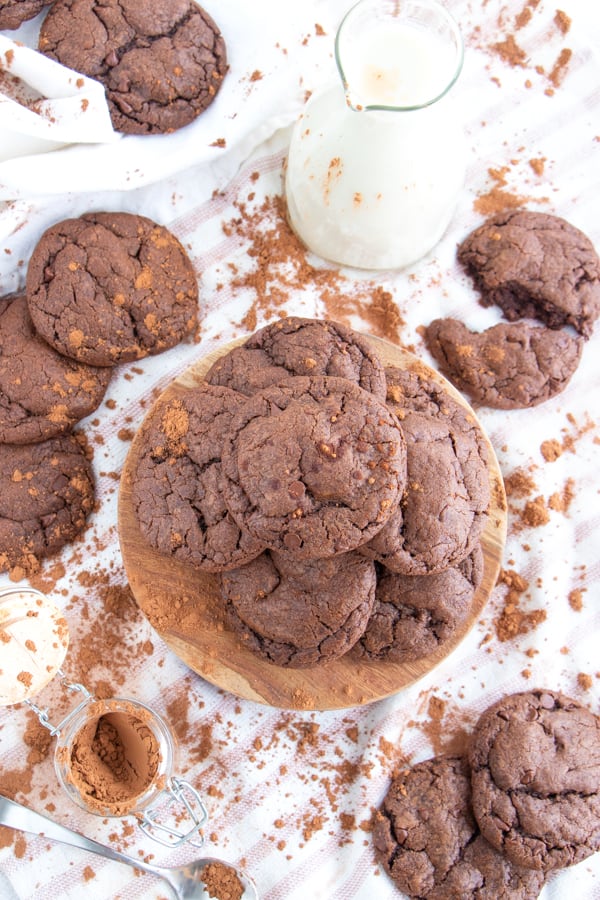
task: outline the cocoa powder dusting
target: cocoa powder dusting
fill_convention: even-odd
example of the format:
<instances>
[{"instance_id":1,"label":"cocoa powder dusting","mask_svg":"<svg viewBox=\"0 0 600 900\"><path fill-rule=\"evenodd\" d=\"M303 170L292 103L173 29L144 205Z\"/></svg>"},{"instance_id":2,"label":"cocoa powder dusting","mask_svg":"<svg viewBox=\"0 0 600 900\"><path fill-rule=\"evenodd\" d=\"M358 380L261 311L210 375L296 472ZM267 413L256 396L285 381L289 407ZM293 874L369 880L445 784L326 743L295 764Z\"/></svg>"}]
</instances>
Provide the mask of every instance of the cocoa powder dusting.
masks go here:
<instances>
[{"instance_id":1,"label":"cocoa powder dusting","mask_svg":"<svg viewBox=\"0 0 600 900\"><path fill-rule=\"evenodd\" d=\"M488 173L493 182L493 186L486 192L478 196L473 203L473 210L486 217L498 212L511 209L518 209L526 205L528 201L534 199L526 196L514 193L507 189L507 175L510 169L507 165L499 168L489 168Z\"/></svg>"},{"instance_id":2,"label":"cocoa powder dusting","mask_svg":"<svg viewBox=\"0 0 600 900\"><path fill-rule=\"evenodd\" d=\"M260 205L253 207L243 202L235 203L240 215L223 224L223 229L228 236L235 235L247 246L247 254L253 264L248 272L234 272L231 284L232 289L248 290L252 298L251 305L239 324L248 332L256 330L260 320L285 315L285 304L292 300L298 301L305 290L313 290L324 307L325 317L350 325L353 315L363 319L372 334L399 344L404 322L390 292L372 281L353 282L337 269L313 265L309 262L306 250L287 222L284 199L279 196L265 198Z\"/></svg>"},{"instance_id":3,"label":"cocoa powder dusting","mask_svg":"<svg viewBox=\"0 0 600 900\"><path fill-rule=\"evenodd\" d=\"M496 635L499 641L504 642L520 635L528 633L547 618L546 610L538 609L527 612L520 608L520 603L530 584L520 575L516 572L511 570L501 570L498 580L498 584L505 585L507 589L504 599L504 605L501 613L495 620Z\"/></svg>"}]
</instances>

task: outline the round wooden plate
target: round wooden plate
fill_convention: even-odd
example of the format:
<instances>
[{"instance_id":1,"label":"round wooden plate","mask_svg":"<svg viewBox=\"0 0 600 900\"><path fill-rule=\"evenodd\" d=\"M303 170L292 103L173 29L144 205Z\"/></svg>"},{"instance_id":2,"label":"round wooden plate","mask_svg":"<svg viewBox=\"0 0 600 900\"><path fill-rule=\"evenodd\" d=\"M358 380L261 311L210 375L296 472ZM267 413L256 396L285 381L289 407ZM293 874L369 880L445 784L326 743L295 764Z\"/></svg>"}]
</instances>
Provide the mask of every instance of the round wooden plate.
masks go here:
<instances>
[{"instance_id":1,"label":"round wooden plate","mask_svg":"<svg viewBox=\"0 0 600 900\"><path fill-rule=\"evenodd\" d=\"M498 576L506 537L506 500L502 477L494 451L488 440L491 499L488 520L481 540L484 559L484 574L467 619L451 641L434 653L417 661L404 663L362 661L351 652L328 664L310 669L293 669L275 666L259 658L243 647L224 622L216 576L204 574L157 552L146 543L138 527L132 504L131 487L143 438L142 427L134 438L125 462L120 484L118 519L123 562L137 604L173 652L193 670L208 681L243 698L285 709L310 710L339 709L362 705L390 696L425 675L456 648L479 617ZM476 418L470 407L448 381L408 352L384 340L368 337L384 363L410 369L440 384ZM199 360L168 386L158 400L170 399L180 396L198 384L218 357L243 342L245 338L233 342Z\"/></svg>"}]
</instances>

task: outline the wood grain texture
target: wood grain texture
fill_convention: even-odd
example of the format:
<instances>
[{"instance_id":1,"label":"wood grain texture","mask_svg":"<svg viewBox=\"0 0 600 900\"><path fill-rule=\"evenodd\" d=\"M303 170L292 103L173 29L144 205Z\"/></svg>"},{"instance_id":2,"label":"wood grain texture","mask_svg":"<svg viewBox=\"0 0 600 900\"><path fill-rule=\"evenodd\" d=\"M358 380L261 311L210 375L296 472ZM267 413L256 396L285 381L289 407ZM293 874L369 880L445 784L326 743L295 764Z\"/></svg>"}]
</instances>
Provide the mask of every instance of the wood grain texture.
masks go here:
<instances>
[{"instance_id":1,"label":"wood grain texture","mask_svg":"<svg viewBox=\"0 0 600 900\"><path fill-rule=\"evenodd\" d=\"M337 660L311 669L292 669L275 666L259 658L243 647L224 622L216 577L204 574L157 552L147 545L138 527L132 504L131 488L144 433L143 423L131 445L121 476L118 517L119 535L124 566L138 606L172 651L193 670L208 681L242 698L285 709L310 710L340 709L367 704L396 693L425 675L454 650L477 621L497 580L505 545L507 516L503 480L493 448L486 437L489 453L490 505L487 523L482 536L484 563L483 579L473 599L469 616L452 640L433 654L414 662L400 663L364 661L349 653ZM476 419L475 413L447 380L409 353L386 341L369 337L384 363L410 369L438 383ZM200 382L216 358L246 339L240 339L201 359L170 384L158 400L180 396Z\"/></svg>"}]
</instances>

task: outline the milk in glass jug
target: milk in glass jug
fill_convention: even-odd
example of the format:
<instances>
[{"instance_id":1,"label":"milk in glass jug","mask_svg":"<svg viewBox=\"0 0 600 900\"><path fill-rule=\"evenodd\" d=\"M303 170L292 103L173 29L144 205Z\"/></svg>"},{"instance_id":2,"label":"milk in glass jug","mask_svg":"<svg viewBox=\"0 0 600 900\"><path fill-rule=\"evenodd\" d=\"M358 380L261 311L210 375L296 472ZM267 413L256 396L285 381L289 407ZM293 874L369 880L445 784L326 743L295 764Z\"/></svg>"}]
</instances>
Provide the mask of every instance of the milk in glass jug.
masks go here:
<instances>
[{"instance_id":1,"label":"milk in glass jug","mask_svg":"<svg viewBox=\"0 0 600 900\"><path fill-rule=\"evenodd\" d=\"M338 30L335 43L335 56L341 83L311 97L292 132L286 171L285 189L289 223L308 248L329 261L361 268L401 268L421 258L439 241L449 223L465 177L466 147L461 122L453 101L451 89L460 74L463 60L463 45L458 24L437 0L362 0L347 13Z\"/></svg>"}]
</instances>

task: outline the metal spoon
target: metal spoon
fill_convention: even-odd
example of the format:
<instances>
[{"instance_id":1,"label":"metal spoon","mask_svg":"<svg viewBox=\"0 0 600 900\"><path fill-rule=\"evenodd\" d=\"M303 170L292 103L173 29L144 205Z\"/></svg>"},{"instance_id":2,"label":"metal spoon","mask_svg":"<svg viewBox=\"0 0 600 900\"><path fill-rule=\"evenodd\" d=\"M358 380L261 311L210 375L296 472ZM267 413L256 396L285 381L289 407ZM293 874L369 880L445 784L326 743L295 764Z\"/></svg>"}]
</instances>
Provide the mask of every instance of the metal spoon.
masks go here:
<instances>
[{"instance_id":1,"label":"metal spoon","mask_svg":"<svg viewBox=\"0 0 600 900\"><path fill-rule=\"evenodd\" d=\"M207 857L195 860L185 866L169 868L151 865L140 860L135 860L82 835L10 799L0 796L0 824L5 825L17 830L44 836L48 839L89 851L109 859L126 864L153 874L167 882L180 900L205 900L209 895L203 880L203 872L210 863L216 863L229 869L236 874L244 889L243 900L259 900L255 885L248 876L231 865L218 859Z\"/></svg>"}]
</instances>

